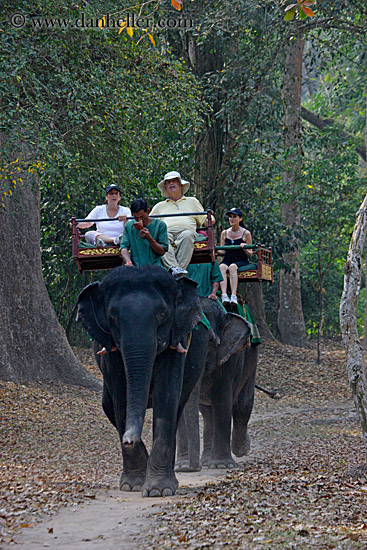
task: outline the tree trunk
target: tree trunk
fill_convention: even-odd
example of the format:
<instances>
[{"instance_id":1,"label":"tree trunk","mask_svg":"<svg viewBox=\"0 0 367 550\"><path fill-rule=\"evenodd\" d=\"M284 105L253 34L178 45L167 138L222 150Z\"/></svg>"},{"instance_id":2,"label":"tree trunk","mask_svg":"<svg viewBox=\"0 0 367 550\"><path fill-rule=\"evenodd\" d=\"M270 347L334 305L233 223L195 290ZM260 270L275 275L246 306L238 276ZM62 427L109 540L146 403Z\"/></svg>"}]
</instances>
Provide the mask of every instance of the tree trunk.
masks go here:
<instances>
[{"instance_id":1,"label":"tree trunk","mask_svg":"<svg viewBox=\"0 0 367 550\"><path fill-rule=\"evenodd\" d=\"M69 384L81 385L95 389L100 389L100 382L85 369L76 359L69 345L64 332L58 321L50 300L42 277L41 264L39 214L39 193L26 174L19 173L22 177L23 183L18 182L12 197L5 197L4 202L5 207L0 206L0 299L1 319L0 342L0 379L12 381L57 381Z\"/></svg>"},{"instance_id":2,"label":"tree trunk","mask_svg":"<svg viewBox=\"0 0 367 550\"><path fill-rule=\"evenodd\" d=\"M364 329L364 349L367 350L367 253L366 251L365 260L365 277L366 299L365 312ZM365 115L366 113L365 134L365 149L367 152L367 90L366 92L366 110ZM366 177L367 175L367 162L365 159L365 166L364 166Z\"/></svg>"},{"instance_id":3,"label":"tree trunk","mask_svg":"<svg viewBox=\"0 0 367 550\"><path fill-rule=\"evenodd\" d=\"M278 328L280 336L282 342L293 346L304 347L308 345L301 300L301 285L299 263L299 250L294 230L300 222L300 208L297 199L296 187L301 171L300 151L301 133L300 113L301 105L301 95L302 61L304 40L302 36L297 36L290 40L287 48L282 95L284 112L283 122L284 130L284 148L288 153L285 168L283 174L283 181L287 186L288 200L282 204L281 212L283 224L288 228L291 234L292 244L289 251L284 255L284 261L289 270L280 270L280 284L278 320Z\"/></svg>"},{"instance_id":4,"label":"tree trunk","mask_svg":"<svg viewBox=\"0 0 367 550\"><path fill-rule=\"evenodd\" d=\"M251 283L244 283L239 286L239 289L243 297L248 303L258 328L263 341L276 341L267 324L264 305L262 283L256 282Z\"/></svg>"},{"instance_id":5,"label":"tree trunk","mask_svg":"<svg viewBox=\"0 0 367 550\"><path fill-rule=\"evenodd\" d=\"M211 113L207 115L205 126L197 136L195 142L193 171L192 178L195 183L195 193L204 206L215 209L217 220L222 220L224 209L224 197L225 189L220 179L223 169L223 152L226 148L226 142L228 138L226 130L226 119L217 115L223 107L225 99L225 92L221 89L217 89L210 99L212 108ZM180 54L184 56L186 62L196 76L201 79L207 74L218 73L223 69L224 59L220 48L214 48L214 44L197 44L194 36L190 33L185 33L184 40ZM217 223L214 228L218 238L220 234L220 224Z\"/></svg>"},{"instance_id":6,"label":"tree trunk","mask_svg":"<svg viewBox=\"0 0 367 550\"><path fill-rule=\"evenodd\" d=\"M367 228L367 194L357 214L357 218L349 248L347 261L345 266L344 287L340 307L340 321L343 340L346 348L348 376L357 413L359 417L363 435L366 455L367 455L367 400L366 395L367 385L363 350L359 339L357 327L357 307L361 283L361 273L363 246L366 238Z\"/></svg>"},{"instance_id":7,"label":"tree trunk","mask_svg":"<svg viewBox=\"0 0 367 550\"><path fill-rule=\"evenodd\" d=\"M323 324L324 306L324 291L323 286L324 276L321 275L319 278L320 286L320 298L319 315L319 319L317 335L317 361L316 359L317 364L321 364L322 360L322 356L321 343Z\"/></svg>"}]
</instances>

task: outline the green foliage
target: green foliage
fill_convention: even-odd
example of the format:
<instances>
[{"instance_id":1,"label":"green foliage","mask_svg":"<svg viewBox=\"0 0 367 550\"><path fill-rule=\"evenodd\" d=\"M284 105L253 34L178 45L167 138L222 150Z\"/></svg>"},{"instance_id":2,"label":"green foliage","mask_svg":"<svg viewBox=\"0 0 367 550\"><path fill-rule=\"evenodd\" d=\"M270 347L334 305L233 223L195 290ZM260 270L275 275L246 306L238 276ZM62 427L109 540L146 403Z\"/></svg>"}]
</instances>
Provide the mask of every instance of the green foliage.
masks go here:
<instances>
[{"instance_id":1,"label":"green foliage","mask_svg":"<svg viewBox=\"0 0 367 550\"><path fill-rule=\"evenodd\" d=\"M306 73L312 82L308 89L306 107L316 114L335 121L334 125L326 128L321 132L305 128L303 147L305 152L302 180L304 243L301 250L302 288L303 309L309 333L312 337L317 331L320 321L320 301L322 296L324 301L323 328L324 335L331 336L339 333L339 303L343 287L344 265L355 220L355 215L366 192L366 184L360 165L360 159L356 157L355 146L363 146L366 123L366 82L367 66L365 52L364 36L360 34L361 24L366 24L366 17L361 17L361 7L353 6L341 15L336 14L337 3L333 6L324 1L317 5L330 15L331 9L338 18L338 24L327 32L321 27L309 34L305 57ZM348 34L339 30L342 25L348 25Z\"/></svg>"},{"instance_id":2,"label":"green foliage","mask_svg":"<svg viewBox=\"0 0 367 550\"><path fill-rule=\"evenodd\" d=\"M184 172L189 170L194 131L200 126L203 109L199 101L199 90L194 78L183 69L182 63L165 51L161 52L147 40L138 44L127 35L100 29L51 31L27 26L22 29L12 29L8 24L1 34L2 48L0 63L0 124L2 135L6 136L3 169L9 177L1 183L3 192L8 192L10 172L17 166L11 164L13 150L19 150L19 141L25 141L32 149L30 157L17 160L21 168L35 173L41 190L41 238L44 275L53 302L65 327L82 282L71 259L69 218L73 215L83 218L95 205L103 203L105 187L114 181L123 189L121 204L129 205L133 198L143 195L152 201L160 198L156 184L167 170L179 167ZM93 15L103 13L101 5L77 7L73 2L60 3L49 1L39 6L37 2L26 2L22 7L23 13L77 17L83 13ZM9 13L16 7L8 5Z\"/></svg>"},{"instance_id":3,"label":"green foliage","mask_svg":"<svg viewBox=\"0 0 367 550\"><path fill-rule=\"evenodd\" d=\"M304 312L308 329L311 335L320 323L320 300L323 295L325 308L324 317L324 331L328 336L339 332L339 321L338 314L340 298L343 286L344 266L356 212L365 194L363 182L358 175L358 157L348 143L340 139L340 129L329 127L322 132L317 132L310 128L306 128L304 134L304 143L306 152L304 159L300 194L303 216L302 222L304 237L300 253L300 260L302 268L302 291Z\"/></svg>"},{"instance_id":4,"label":"green foliage","mask_svg":"<svg viewBox=\"0 0 367 550\"><path fill-rule=\"evenodd\" d=\"M361 3L349 3L346 11L344 0L317 0L317 18L306 13L311 0L289 6L288 19L298 11L301 19L284 22L284 3L222 0L216 3L205 0L199 3L184 2L184 14L193 18L196 27L188 32L169 31L153 34L157 47L147 38L137 43L142 34L96 28L92 30L35 29L29 22L22 30L9 27L8 15L20 11L18 2L6 0L1 21L0 86L0 132L4 139L0 181L0 193L11 193L23 170L32 171L41 189L41 232L44 275L55 309L66 328L79 290L93 278L89 273L79 277L71 258L69 218L73 214L82 217L103 200L103 189L113 181L123 189L121 204L128 205L135 196L146 196L151 202L160 199L156 185L164 172L176 168L189 176L200 167L194 163L194 149L208 137L202 158L210 159L203 170L209 182L205 190L205 201L219 210L238 205L245 211L245 224L252 232L254 241L273 246L276 270L283 266L282 255L292 245L290 230L281 224L281 205L286 200L300 200L302 216L300 226L292 229L300 249L303 306L308 330L312 336L318 326L320 295L324 297L324 333L330 336L338 332L338 311L346 253L356 211L364 193L355 147L363 142L366 116L366 14ZM295 32L306 32L305 72L308 76L308 89L304 86L303 100L306 107L324 118L333 118L336 122L321 133L305 125L303 139L303 174L291 197L281 174L293 159L292 150L283 150L281 92L283 75L284 46ZM27 0L22 3L21 12L34 16L91 17L127 13L129 2L66 2ZM277 285L264 292L274 329L276 323ZM17 153L20 142L26 142L32 154L23 158ZM354 137L349 140L341 134L342 127ZM218 217L218 227L227 223Z\"/></svg>"}]
</instances>

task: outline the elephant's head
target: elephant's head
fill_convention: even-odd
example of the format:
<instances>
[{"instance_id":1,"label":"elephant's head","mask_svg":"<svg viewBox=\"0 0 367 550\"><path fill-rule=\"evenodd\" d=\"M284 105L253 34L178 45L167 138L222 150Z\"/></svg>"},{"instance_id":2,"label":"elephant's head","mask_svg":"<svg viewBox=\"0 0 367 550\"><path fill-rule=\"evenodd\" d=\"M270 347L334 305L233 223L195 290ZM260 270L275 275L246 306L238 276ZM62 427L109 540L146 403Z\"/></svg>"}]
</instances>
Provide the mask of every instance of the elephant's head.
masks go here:
<instances>
[{"instance_id":1,"label":"elephant's head","mask_svg":"<svg viewBox=\"0 0 367 550\"><path fill-rule=\"evenodd\" d=\"M203 310L211 324L211 345L209 349L207 361L207 370L211 371L217 366L223 365L231 356L245 347L249 343L250 329L250 325L244 318L236 314L230 313L225 313L221 307L215 302L209 299L205 298L201 300Z\"/></svg>"},{"instance_id":2,"label":"elephant's head","mask_svg":"<svg viewBox=\"0 0 367 550\"><path fill-rule=\"evenodd\" d=\"M140 268L124 267L115 268L102 281L87 286L81 293L78 300L78 319L94 339L110 351L113 343L117 346L123 358L127 383L127 410L126 429L123 440L127 445L140 440L148 398L153 366L157 354L165 352L170 344L185 343L189 334L201 319L202 314L195 283L185 278L177 281L160 266L145 266ZM173 357L183 355L174 352Z\"/></svg>"}]
</instances>

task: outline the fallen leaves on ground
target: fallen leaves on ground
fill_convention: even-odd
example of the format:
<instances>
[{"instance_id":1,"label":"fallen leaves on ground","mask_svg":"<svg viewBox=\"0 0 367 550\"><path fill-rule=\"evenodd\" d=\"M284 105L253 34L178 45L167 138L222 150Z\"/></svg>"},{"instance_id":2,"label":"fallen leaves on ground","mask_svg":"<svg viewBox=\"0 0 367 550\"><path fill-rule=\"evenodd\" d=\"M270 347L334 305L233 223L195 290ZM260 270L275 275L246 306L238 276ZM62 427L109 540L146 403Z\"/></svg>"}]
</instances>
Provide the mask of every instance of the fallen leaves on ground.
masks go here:
<instances>
[{"instance_id":1,"label":"fallen leaves on ground","mask_svg":"<svg viewBox=\"0 0 367 550\"><path fill-rule=\"evenodd\" d=\"M77 504L86 499L94 498L97 490L109 488L111 482L115 486L121 472L122 465L121 452L117 433L103 413L100 394L81 387L67 386L55 383L44 383L21 385L10 382L0 381L0 542L11 542L13 532L20 527L30 527L44 513L54 513L59 507L69 503ZM76 348L74 353L93 374L100 376L91 350Z\"/></svg>"},{"instance_id":2,"label":"fallen leaves on ground","mask_svg":"<svg viewBox=\"0 0 367 550\"><path fill-rule=\"evenodd\" d=\"M234 471L230 471L223 481L217 481L185 493L185 489L154 517L156 528L145 548L181 548L194 549L245 548L249 550L266 549L365 549L367 544L367 474L357 467L364 463L365 451L348 384L344 351L338 343L326 343L321 366L315 364L315 349L298 349L274 343L261 345L257 383L266 388L282 388L286 394L280 401L273 400L256 390L255 406L250 425L252 451ZM121 472L121 454L117 434L102 412L100 394L78 387L44 384L17 385L0 381L0 429L1 437L0 460L0 540L10 542L16 528L30 526L44 513L52 513L65 504L75 504L94 497L97 490L115 486ZM75 349L76 353L85 366L95 374L99 375L90 350ZM149 415L144 437L149 442L150 427ZM347 477L345 472L354 470L357 475Z\"/></svg>"},{"instance_id":3,"label":"fallen leaves on ground","mask_svg":"<svg viewBox=\"0 0 367 550\"><path fill-rule=\"evenodd\" d=\"M298 549L365 549L367 544L367 482L361 469L359 478L350 480L345 475L346 470L364 462L364 447L348 384L344 352L339 344L328 343L321 366L315 363L315 350L298 349L274 343L261 345L257 384L267 388L281 388L286 394L281 400L271 400L261 392L256 392L254 409L250 424L252 448L248 457L220 483L209 484L197 490L195 496L185 496L162 511L158 526L147 548L171 549L178 547L191 550L228 548L253 550Z\"/></svg>"}]
</instances>

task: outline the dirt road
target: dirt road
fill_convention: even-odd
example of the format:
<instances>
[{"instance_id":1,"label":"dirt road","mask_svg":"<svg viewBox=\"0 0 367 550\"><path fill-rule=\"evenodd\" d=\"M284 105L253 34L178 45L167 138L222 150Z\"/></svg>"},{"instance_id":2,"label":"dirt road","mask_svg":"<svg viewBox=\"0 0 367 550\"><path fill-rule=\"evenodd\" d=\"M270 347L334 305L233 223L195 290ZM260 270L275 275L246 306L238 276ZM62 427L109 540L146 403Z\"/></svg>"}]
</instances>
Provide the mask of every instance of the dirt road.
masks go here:
<instances>
[{"instance_id":1,"label":"dirt road","mask_svg":"<svg viewBox=\"0 0 367 550\"><path fill-rule=\"evenodd\" d=\"M5 441L0 454L0 487L6 501L0 512L0 528L4 521L2 550L19 549L93 550L168 549L180 547L186 550L227 548L252 550L315 549L365 550L367 546L367 477L364 472L348 479L344 473L364 461L364 447L347 380L344 353L338 346L332 346L325 352L323 365L316 365L311 350L297 350L277 345L262 346L258 380L261 386L284 388L286 396L278 402L257 393L250 428L252 443L250 455L241 460L235 471L209 470L192 474L178 474L180 487L175 497L160 499L142 499L138 493L122 493L117 488L121 466L118 439L102 415L98 398L83 390L38 386L3 385L2 416L0 420L0 430Z\"/></svg>"},{"instance_id":2,"label":"dirt road","mask_svg":"<svg viewBox=\"0 0 367 550\"><path fill-rule=\"evenodd\" d=\"M226 491L224 484L232 472L225 470L206 470L195 473L178 473L180 487L176 495L170 498L144 499L137 493L123 493L117 488L118 478L111 480L111 489L97 491L92 498L85 498L81 504L70 505L62 509L53 516L45 516L33 526L21 529L14 538L14 543L1 547L7 550L14 548L25 550L41 550L48 547L58 550L82 550L89 548L96 550L134 550L160 547L152 544L153 534L155 539L161 537L162 543L167 541L166 534L167 528L165 516L175 517L171 533L177 533L177 527L180 523L180 506L185 507L184 503L197 502L197 496L208 492L220 494ZM249 456L237 461L239 465L235 472L243 472L250 469L256 470L258 464L262 464L259 470L259 475L265 477L264 458L281 454L284 460L283 446L291 457L295 455L298 446L301 452L300 440L306 441L309 437L308 432L315 427L322 426L328 430L336 425L357 427L352 401L342 403L330 402L329 406L317 407L315 403L298 403L294 406L259 399L258 404L250 423L253 445ZM274 459L274 466L287 472L287 466ZM361 546L348 546L348 544L339 548L358 548ZM214 543L206 546L210 548L220 547ZM310 547L301 545L295 547L305 549ZM171 547L170 540L165 548ZM255 541L261 537L252 536ZM289 549L294 547L289 542ZM256 545L253 548L264 548Z\"/></svg>"},{"instance_id":3,"label":"dirt road","mask_svg":"<svg viewBox=\"0 0 367 550\"><path fill-rule=\"evenodd\" d=\"M225 475L224 470L212 471L206 470L202 472L178 474L180 489L174 497L150 499L142 498L139 493L122 493L117 486L113 489L106 491L98 491L94 499L86 499L83 504L69 506L60 510L56 515L45 517L33 527L22 529L15 538L15 542L10 545L0 546L6 550L13 548L28 550L40 550L48 547L58 550L83 550L88 547L97 550L134 550L146 548L147 538L154 528L156 518L160 513L160 505L167 506L185 496L193 495L202 489L206 483L215 482Z\"/></svg>"}]
</instances>

